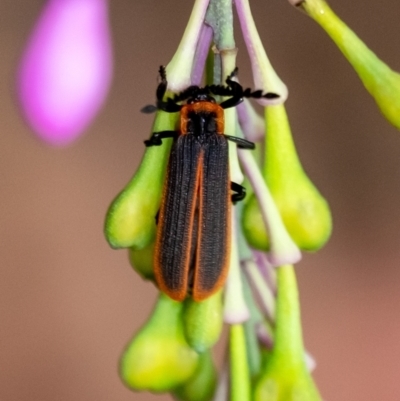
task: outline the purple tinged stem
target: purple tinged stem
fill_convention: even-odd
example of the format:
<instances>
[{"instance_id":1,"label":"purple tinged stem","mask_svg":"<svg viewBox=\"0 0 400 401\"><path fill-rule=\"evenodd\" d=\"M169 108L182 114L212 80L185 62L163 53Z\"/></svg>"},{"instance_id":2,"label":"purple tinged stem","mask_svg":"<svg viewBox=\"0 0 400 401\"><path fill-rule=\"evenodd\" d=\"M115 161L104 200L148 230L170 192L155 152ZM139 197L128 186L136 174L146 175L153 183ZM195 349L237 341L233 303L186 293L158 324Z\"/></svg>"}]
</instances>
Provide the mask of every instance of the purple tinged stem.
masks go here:
<instances>
[{"instance_id":1,"label":"purple tinged stem","mask_svg":"<svg viewBox=\"0 0 400 401\"><path fill-rule=\"evenodd\" d=\"M286 86L280 79L274 70L268 58L259 35L250 9L249 0L235 0L235 4L244 40L248 51L253 73L255 89L260 89L266 92L278 93L279 97L275 99L257 99L258 103L264 106L283 103L286 99L288 95L288 91Z\"/></svg>"},{"instance_id":2,"label":"purple tinged stem","mask_svg":"<svg viewBox=\"0 0 400 401\"><path fill-rule=\"evenodd\" d=\"M209 0L195 0L195 2L187 25L179 46L169 64L167 65L166 70L168 78L168 89L174 92L179 92L191 85L191 78L194 58L201 31L203 26L206 13L209 4Z\"/></svg>"},{"instance_id":3,"label":"purple tinged stem","mask_svg":"<svg viewBox=\"0 0 400 401\"><path fill-rule=\"evenodd\" d=\"M238 153L240 161L258 200L262 217L264 223L270 239L270 251L268 257L269 262L274 266L280 266L286 264L293 264L298 262L301 258L301 252L288 233L284 225L276 205L253 156L248 150L238 149Z\"/></svg>"},{"instance_id":4,"label":"purple tinged stem","mask_svg":"<svg viewBox=\"0 0 400 401\"><path fill-rule=\"evenodd\" d=\"M224 299L224 321L229 324L239 324L248 320L250 316L250 313L245 301L243 292L241 272L238 252L237 239L237 226L234 207L232 208L231 225L231 250L229 271L225 286Z\"/></svg>"},{"instance_id":5,"label":"purple tinged stem","mask_svg":"<svg viewBox=\"0 0 400 401\"><path fill-rule=\"evenodd\" d=\"M273 338L273 329L265 322L259 322L256 327L257 339L258 337L259 342L263 345L268 349L272 349L274 341Z\"/></svg>"},{"instance_id":6,"label":"purple tinged stem","mask_svg":"<svg viewBox=\"0 0 400 401\"><path fill-rule=\"evenodd\" d=\"M246 274L249 282L254 292L259 305L264 315L272 322L275 320L275 298L273 293L269 287L264 279L256 263L252 260L248 260L243 262L243 267Z\"/></svg>"},{"instance_id":7,"label":"purple tinged stem","mask_svg":"<svg viewBox=\"0 0 400 401\"><path fill-rule=\"evenodd\" d=\"M202 79L206 61L212 40L213 35L213 31L211 27L205 24L203 24L201 29L199 38L194 59L191 77L191 81L192 85L201 86Z\"/></svg>"},{"instance_id":8,"label":"purple tinged stem","mask_svg":"<svg viewBox=\"0 0 400 401\"><path fill-rule=\"evenodd\" d=\"M273 266L271 264L268 260L268 258L266 254L262 252L254 250L253 251L253 255L256 262L260 271L267 283L272 292L276 295L277 288L276 283L276 273Z\"/></svg>"},{"instance_id":9,"label":"purple tinged stem","mask_svg":"<svg viewBox=\"0 0 400 401\"><path fill-rule=\"evenodd\" d=\"M219 376L219 379L215 393L212 401L228 401L229 389L229 372L228 365L227 361L225 361L222 368L221 372Z\"/></svg>"},{"instance_id":10,"label":"purple tinged stem","mask_svg":"<svg viewBox=\"0 0 400 401\"><path fill-rule=\"evenodd\" d=\"M264 118L257 113L251 103L248 99L243 99L245 100L236 107L239 123L246 138L247 139L253 142L258 142L262 141L265 136L265 123Z\"/></svg>"}]
</instances>

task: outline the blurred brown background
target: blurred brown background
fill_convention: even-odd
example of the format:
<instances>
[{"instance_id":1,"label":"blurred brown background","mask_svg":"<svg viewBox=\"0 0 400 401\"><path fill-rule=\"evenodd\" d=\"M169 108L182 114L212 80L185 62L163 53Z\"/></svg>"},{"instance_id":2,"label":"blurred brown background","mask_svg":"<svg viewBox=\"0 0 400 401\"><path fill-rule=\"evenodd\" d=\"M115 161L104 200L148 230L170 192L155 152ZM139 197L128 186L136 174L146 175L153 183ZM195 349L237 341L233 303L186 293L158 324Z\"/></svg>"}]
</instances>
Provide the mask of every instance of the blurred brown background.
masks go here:
<instances>
[{"instance_id":1,"label":"blurred brown background","mask_svg":"<svg viewBox=\"0 0 400 401\"><path fill-rule=\"evenodd\" d=\"M14 71L21 49L43 4L44 0L1 0L0 5L0 228L0 401L56 401L167 400L171 397L129 392L117 376L117 362L121 351L136 329L143 323L152 307L157 292L151 284L143 282L130 268L125 251L112 251L104 240L102 231L105 212L110 202L135 171L144 149L142 142L149 134L152 118L138 112L143 105L153 101L158 66L169 61L177 45L190 12L192 0L115 0L110 3L115 53L115 80L105 108L83 138L67 149L52 149L37 141L22 121L14 101ZM294 9L284 0L251 0L259 30L272 62L291 91L287 105L297 146L306 170L330 202L334 217L334 233L328 245L316 255L306 255L298 267L306 346L318 361L315 377L325 401L399 401L400 394L400 134L384 120L352 70L333 44L314 22ZM397 0L331 0L332 8L390 65L400 72L399 26L400 4ZM241 80L246 85L252 85L245 50L237 33L240 54Z\"/></svg>"}]
</instances>

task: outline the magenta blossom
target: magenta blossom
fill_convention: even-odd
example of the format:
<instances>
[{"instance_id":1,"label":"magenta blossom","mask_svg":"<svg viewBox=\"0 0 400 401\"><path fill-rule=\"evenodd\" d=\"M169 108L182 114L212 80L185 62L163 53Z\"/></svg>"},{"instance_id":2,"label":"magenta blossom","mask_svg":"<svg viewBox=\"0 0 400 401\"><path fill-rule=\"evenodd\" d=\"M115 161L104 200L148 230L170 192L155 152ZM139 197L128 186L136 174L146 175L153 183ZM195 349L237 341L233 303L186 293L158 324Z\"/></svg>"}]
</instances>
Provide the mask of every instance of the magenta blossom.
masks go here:
<instances>
[{"instance_id":1,"label":"magenta blossom","mask_svg":"<svg viewBox=\"0 0 400 401\"><path fill-rule=\"evenodd\" d=\"M41 139L53 145L65 145L77 138L87 127L105 101L112 77L112 58L111 41L108 20L108 9L107 0L49 0L37 21L22 57L18 75L18 93L23 112L27 121Z\"/></svg>"}]
</instances>

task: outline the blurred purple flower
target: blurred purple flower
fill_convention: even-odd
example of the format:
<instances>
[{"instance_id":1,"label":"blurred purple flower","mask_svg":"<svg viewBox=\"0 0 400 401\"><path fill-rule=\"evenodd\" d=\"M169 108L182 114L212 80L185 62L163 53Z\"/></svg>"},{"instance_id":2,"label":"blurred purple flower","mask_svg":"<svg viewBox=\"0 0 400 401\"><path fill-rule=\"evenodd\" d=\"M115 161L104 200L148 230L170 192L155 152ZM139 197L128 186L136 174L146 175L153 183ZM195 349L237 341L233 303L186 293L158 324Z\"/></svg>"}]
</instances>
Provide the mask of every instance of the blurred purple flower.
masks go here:
<instances>
[{"instance_id":1,"label":"blurred purple flower","mask_svg":"<svg viewBox=\"0 0 400 401\"><path fill-rule=\"evenodd\" d=\"M22 57L18 74L18 90L19 98L26 120L42 140L53 145L66 145L78 137L88 126L106 99L112 76L112 57L111 40L108 19L108 7L107 0L49 0L37 21Z\"/></svg>"}]
</instances>

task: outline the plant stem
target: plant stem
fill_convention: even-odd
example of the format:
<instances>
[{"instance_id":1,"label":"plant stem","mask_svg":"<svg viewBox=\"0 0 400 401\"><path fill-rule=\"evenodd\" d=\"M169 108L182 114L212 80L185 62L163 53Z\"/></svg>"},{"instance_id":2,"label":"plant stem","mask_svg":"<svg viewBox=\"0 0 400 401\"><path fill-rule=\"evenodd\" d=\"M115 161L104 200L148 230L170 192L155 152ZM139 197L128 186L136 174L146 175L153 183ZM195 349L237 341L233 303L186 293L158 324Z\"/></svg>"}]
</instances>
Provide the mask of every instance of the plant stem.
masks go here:
<instances>
[{"instance_id":1,"label":"plant stem","mask_svg":"<svg viewBox=\"0 0 400 401\"><path fill-rule=\"evenodd\" d=\"M270 239L270 248L269 261L275 266L291 263L297 263L301 258L301 254L297 246L292 240L285 227L276 205L253 156L248 150L239 149L238 152L241 163L258 200L262 217Z\"/></svg>"},{"instance_id":2,"label":"plant stem","mask_svg":"<svg viewBox=\"0 0 400 401\"><path fill-rule=\"evenodd\" d=\"M236 0L235 3L243 35L249 55L253 73L255 88L263 90L265 92L271 92L279 94L279 98L273 100L261 99L257 101L261 104L265 106L265 105L282 103L286 100L288 93L286 85L281 80L273 68L269 60L262 43L259 35L250 9L249 0Z\"/></svg>"},{"instance_id":3,"label":"plant stem","mask_svg":"<svg viewBox=\"0 0 400 401\"><path fill-rule=\"evenodd\" d=\"M168 85L168 89L174 92L179 92L191 85L191 76L194 58L198 41L208 6L210 0L196 0L186 28L180 43L172 59L167 67Z\"/></svg>"},{"instance_id":4,"label":"plant stem","mask_svg":"<svg viewBox=\"0 0 400 401\"><path fill-rule=\"evenodd\" d=\"M299 299L298 291L294 269L293 265L285 265L278 268L277 273L278 294L277 303L274 349L274 353L284 355L285 361L291 361L292 364L304 363L304 350L302 336Z\"/></svg>"},{"instance_id":5,"label":"plant stem","mask_svg":"<svg viewBox=\"0 0 400 401\"><path fill-rule=\"evenodd\" d=\"M225 287L224 300L224 321L229 324L237 324L246 321L250 315L244 298L242 284L237 242L237 226L234 207L232 208L231 215L231 248L229 272Z\"/></svg>"},{"instance_id":6,"label":"plant stem","mask_svg":"<svg viewBox=\"0 0 400 401\"><path fill-rule=\"evenodd\" d=\"M192 85L200 86L201 84L203 74L206 61L209 51L213 33L211 27L203 23L201 30L199 39L196 50L191 77L191 81Z\"/></svg>"},{"instance_id":7,"label":"plant stem","mask_svg":"<svg viewBox=\"0 0 400 401\"><path fill-rule=\"evenodd\" d=\"M230 401L250 401L251 397L251 387L249 369L247 360L246 343L243 325L239 324L235 325L232 325L230 329L230 373L231 371L230 380Z\"/></svg>"}]
</instances>

